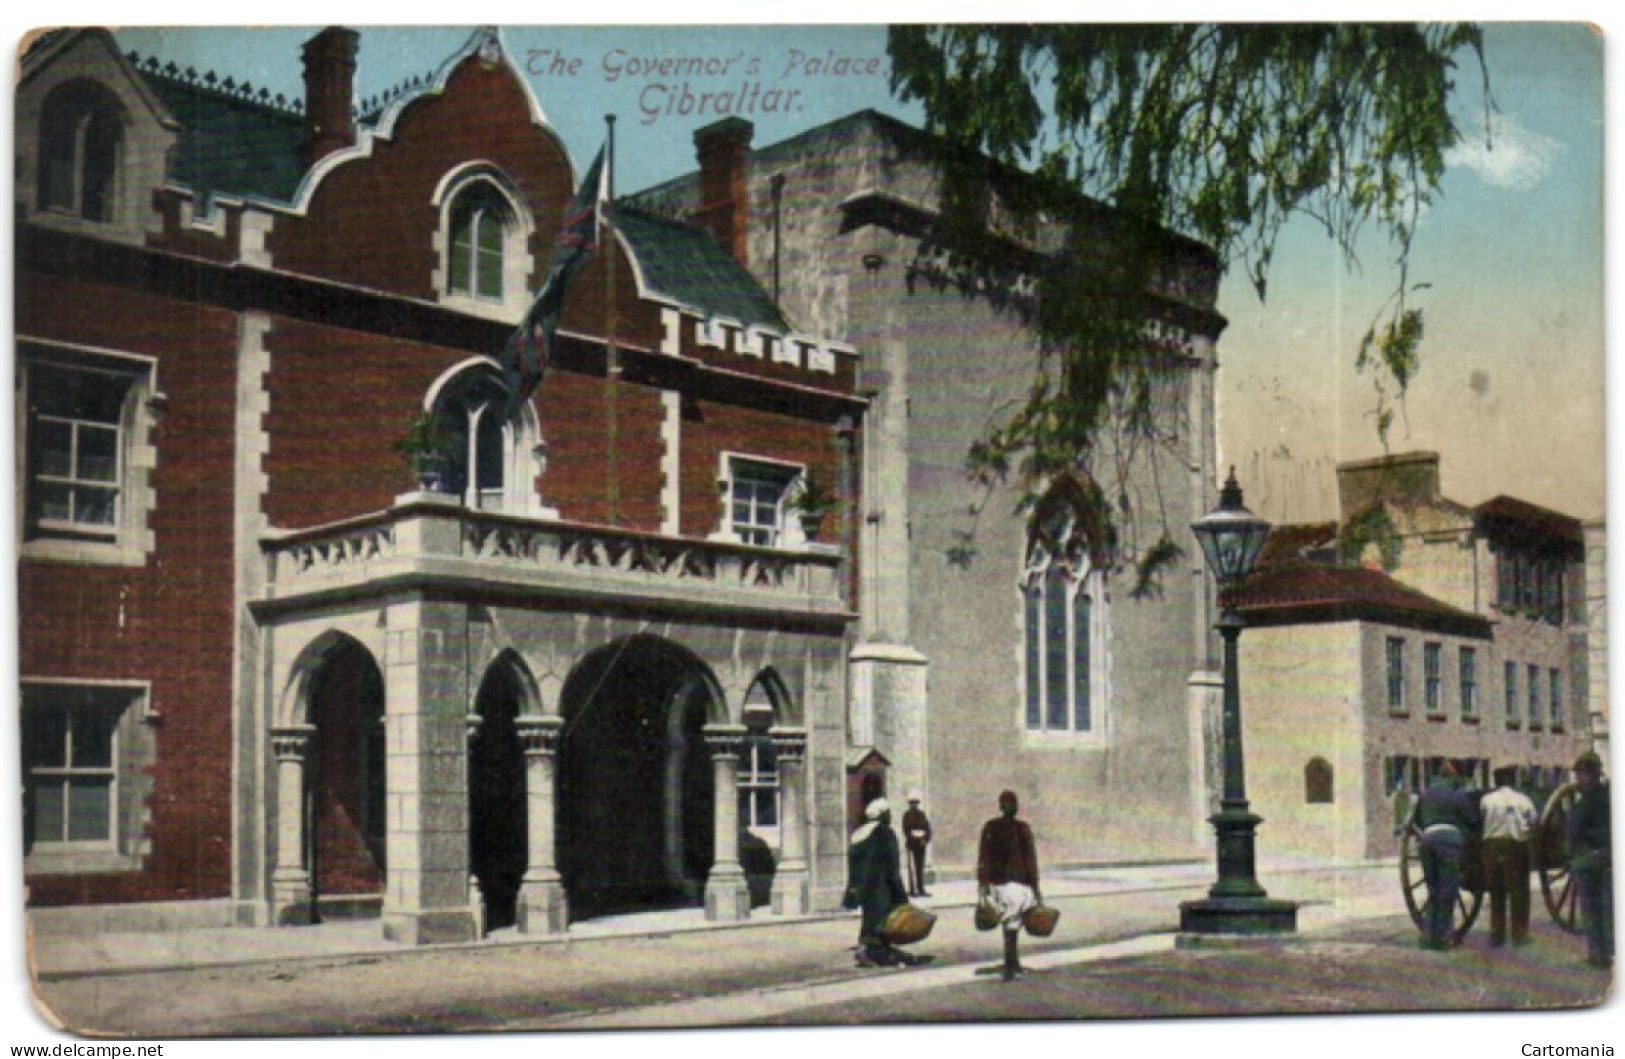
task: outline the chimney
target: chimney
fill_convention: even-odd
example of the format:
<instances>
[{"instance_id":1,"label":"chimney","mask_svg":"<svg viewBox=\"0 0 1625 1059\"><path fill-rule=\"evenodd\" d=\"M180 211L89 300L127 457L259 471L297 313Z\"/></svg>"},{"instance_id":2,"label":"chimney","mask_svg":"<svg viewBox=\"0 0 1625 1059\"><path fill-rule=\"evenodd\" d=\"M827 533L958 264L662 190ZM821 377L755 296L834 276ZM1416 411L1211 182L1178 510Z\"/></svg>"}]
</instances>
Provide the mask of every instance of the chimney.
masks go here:
<instances>
[{"instance_id":1,"label":"chimney","mask_svg":"<svg viewBox=\"0 0 1625 1059\"><path fill-rule=\"evenodd\" d=\"M753 123L736 117L729 117L697 130L694 134L700 168L700 206L698 216L699 223L712 232L724 248L742 264L748 266L747 230L747 190L746 181L747 155L754 133Z\"/></svg>"},{"instance_id":2,"label":"chimney","mask_svg":"<svg viewBox=\"0 0 1625 1059\"><path fill-rule=\"evenodd\" d=\"M1373 500L1405 499L1435 501L1441 497L1439 465L1441 457L1435 452L1415 452L1341 464L1337 468L1341 522L1345 522Z\"/></svg>"},{"instance_id":3,"label":"chimney","mask_svg":"<svg viewBox=\"0 0 1625 1059\"><path fill-rule=\"evenodd\" d=\"M306 137L305 144L307 163L313 164L336 151L352 145L355 141L355 132L351 114L353 83L358 47L358 32L335 26L325 29L305 43L302 54L304 65Z\"/></svg>"}]
</instances>

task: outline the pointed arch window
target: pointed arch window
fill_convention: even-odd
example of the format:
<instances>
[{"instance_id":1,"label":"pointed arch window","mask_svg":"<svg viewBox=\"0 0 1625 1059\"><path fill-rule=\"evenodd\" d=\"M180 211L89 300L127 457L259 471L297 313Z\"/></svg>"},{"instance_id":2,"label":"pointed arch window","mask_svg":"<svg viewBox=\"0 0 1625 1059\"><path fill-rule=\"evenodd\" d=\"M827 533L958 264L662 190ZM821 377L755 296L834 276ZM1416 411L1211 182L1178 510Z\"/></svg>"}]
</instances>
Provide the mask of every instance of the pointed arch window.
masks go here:
<instances>
[{"instance_id":1,"label":"pointed arch window","mask_svg":"<svg viewBox=\"0 0 1625 1059\"><path fill-rule=\"evenodd\" d=\"M38 201L39 209L103 223L115 220L117 178L124 141L122 113L111 91L97 83L82 80L69 82L51 92L41 111Z\"/></svg>"},{"instance_id":2,"label":"pointed arch window","mask_svg":"<svg viewBox=\"0 0 1625 1059\"><path fill-rule=\"evenodd\" d=\"M456 196L450 214L448 269L448 292L500 303L505 298L504 277L507 240L513 217L505 201L492 185L481 180L472 184Z\"/></svg>"},{"instance_id":3,"label":"pointed arch window","mask_svg":"<svg viewBox=\"0 0 1625 1059\"><path fill-rule=\"evenodd\" d=\"M1100 736L1104 731L1107 605L1104 564L1111 542L1092 489L1069 477L1057 484L1036 511L1021 588L1024 635L1024 725L1029 732Z\"/></svg>"},{"instance_id":4,"label":"pointed arch window","mask_svg":"<svg viewBox=\"0 0 1625 1059\"><path fill-rule=\"evenodd\" d=\"M513 514L553 514L541 506L534 483L545 468L544 452L533 407L524 407L512 418L504 418L507 394L494 366L484 361L456 372L445 381L431 405L448 440L444 492L460 498L467 508Z\"/></svg>"}]
</instances>

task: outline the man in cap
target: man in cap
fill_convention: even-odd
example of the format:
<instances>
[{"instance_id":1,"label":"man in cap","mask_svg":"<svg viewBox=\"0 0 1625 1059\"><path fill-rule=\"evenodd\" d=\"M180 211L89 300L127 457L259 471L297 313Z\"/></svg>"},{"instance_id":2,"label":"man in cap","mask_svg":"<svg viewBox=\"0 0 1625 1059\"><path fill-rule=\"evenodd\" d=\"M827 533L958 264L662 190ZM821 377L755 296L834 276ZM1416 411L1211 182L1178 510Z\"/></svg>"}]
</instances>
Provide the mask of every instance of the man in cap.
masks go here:
<instances>
[{"instance_id":1,"label":"man in cap","mask_svg":"<svg viewBox=\"0 0 1625 1059\"><path fill-rule=\"evenodd\" d=\"M1581 917L1587 941L1587 963L1596 968L1611 968L1614 954L1611 855L1611 819L1608 784L1601 781L1601 758L1588 750L1578 757L1574 766L1575 778L1582 792L1567 816L1567 843L1570 871L1577 887Z\"/></svg>"},{"instance_id":2,"label":"man in cap","mask_svg":"<svg viewBox=\"0 0 1625 1059\"><path fill-rule=\"evenodd\" d=\"M863 967L886 966L916 963L917 958L890 944L883 935L884 924L891 911L907 901L900 873L899 845L891 824L890 806L884 798L875 798L865 808L865 823L854 831L849 850L849 880L844 903L847 908L861 909L857 964Z\"/></svg>"},{"instance_id":3,"label":"man in cap","mask_svg":"<svg viewBox=\"0 0 1625 1059\"><path fill-rule=\"evenodd\" d=\"M1517 775L1516 766L1504 766L1494 771L1495 788L1479 802L1483 830L1482 863L1485 885L1489 892L1491 916L1491 946L1503 946L1508 936L1508 904L1511 912L1510 935L1515 946L1527 943L1530 908L1529 874L1532 860L1531 841L1536 832L1538 816L1532 800L1513 786Z\"/></svg>"},{"instance_id":4,"label":"man in cap","mask_svg":"<svg viewBox=\"0 0 1625 1059\"><path fill-rule=\"evenodd\" d=\"M1003 928L1004 940L1003 979L1009 982L1025 973L1019 961L1018 938L1026 913L1041 901L1035 845L1031 829L1027 823L1016 818L1019 802L1016 793L1007 790L1001 793L998 800L1000 816L985 823L980 840L978 862L979 899L995 908Z\"/></svg>"},{"instance_id":5,"label":"man in cap","mask_svg":"<svg viewBox=\"0 0 1625 1059\"><path fill-rule=\"evenodd\" d=\"M909 806L901 819L908 860L908 891L911 896L931 896L925 889L925 872L927 848L931 838L931 827L928 817L921 807L922 796L918 790L911 790L908 796Z\"/></svg>"},{"instance_id":6,"label":"man in cap","mask_svg":"<svg viewBox=\"0 0 1625 1059\"><path fill-rule=\"evenodd\" d=\"M1420 833L1419 845L1422 869L1428 892L1425 931L1420 943L1422 948L1445 951L1453 945L1453 922L1462 880L1462 857L1465 844L1480 826L1477 807L1458 786L1459 778L1454 765L1447 761L1434 775L1428 787L1418 799L1414 822Z\"/></svg>"}]
</instances>

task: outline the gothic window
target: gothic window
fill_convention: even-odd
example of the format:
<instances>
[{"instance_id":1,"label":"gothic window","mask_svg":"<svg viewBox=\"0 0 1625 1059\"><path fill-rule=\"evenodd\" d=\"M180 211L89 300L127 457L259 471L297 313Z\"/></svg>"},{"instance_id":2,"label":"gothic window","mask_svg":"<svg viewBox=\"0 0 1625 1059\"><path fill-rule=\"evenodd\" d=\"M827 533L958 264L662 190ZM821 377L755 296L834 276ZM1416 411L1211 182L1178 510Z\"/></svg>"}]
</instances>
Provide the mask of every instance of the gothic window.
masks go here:
<instances>
[{"instance_id":1,"label":"gothic window","mask_svg":"<svg viewBox=\"0 0 1625 1059\"><path fill-rule=\"evenodd\" d=\"M479 510L515 514L537 514L541 509L534 482L542 470L542 450L533 408L525 404L513 417L505 417L508 394L494 366L483 361L449 375L431 403L447 441L444 491L461 499L465 506Z\"/></svg>"},{"instance_id":2,"label":"gothic window","mask_svg":"<svg viewBox=\"0 0 1625 1059\"><path fill-rule=\"evenodd\" d=\"M450 252L448 267L448 287L451 292L497 301L503 299L503 267L505 232L508 225L506 205L488 184L477 183L458 196L451 211Z\"/></svg>"},{"instance_id":3,"label":"gothic window","mask_svg":"<svg viewBox=\"0 0 1625 1059\"><path fill-rule=\"evenodd\" d=\"M1104 567L1108 536L1102 529L1093 492L1068 477L1056 485L1037 511L1020 588L1024 636L1023 723L1029 732L1099 735L1104 732L1106 601Z\"/></svg>"},{"instance_id":4,"label":"gothic window","mask_svg":"<svg viewBox=\"0 0 1625 1059\"><path fill-rule=\"evenodd\" d=\"M100 223L115 220L116 184L123 144L123 123L118 105L109 89L90 81L78 80L54 89L42 108L38 197L39 208Z\"/></svg>"}]
</instances>

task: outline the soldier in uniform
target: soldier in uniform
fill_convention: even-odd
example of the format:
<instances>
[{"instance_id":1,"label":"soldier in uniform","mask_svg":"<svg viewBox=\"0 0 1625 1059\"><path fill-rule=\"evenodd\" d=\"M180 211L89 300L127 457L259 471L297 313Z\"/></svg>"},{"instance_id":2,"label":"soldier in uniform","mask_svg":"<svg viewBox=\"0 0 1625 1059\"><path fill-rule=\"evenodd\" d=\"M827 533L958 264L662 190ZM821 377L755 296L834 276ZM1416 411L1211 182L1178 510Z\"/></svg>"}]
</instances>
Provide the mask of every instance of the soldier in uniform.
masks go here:
<instances>
[{"instance_id":1,"label":"soldier in uniform","mask_svg":"<svg viewBox=\"0 0 1625 1059\"><path fill-rule=\"evenodd\" d=\"M931 896L925 889L925 877L927 850L932 834L929 819L921 807L921 793L916 790L910 792L908 797L909 805L902 818L902 826L908 859L908 891L911 896Z\"/></svg>"}]
</instances>

